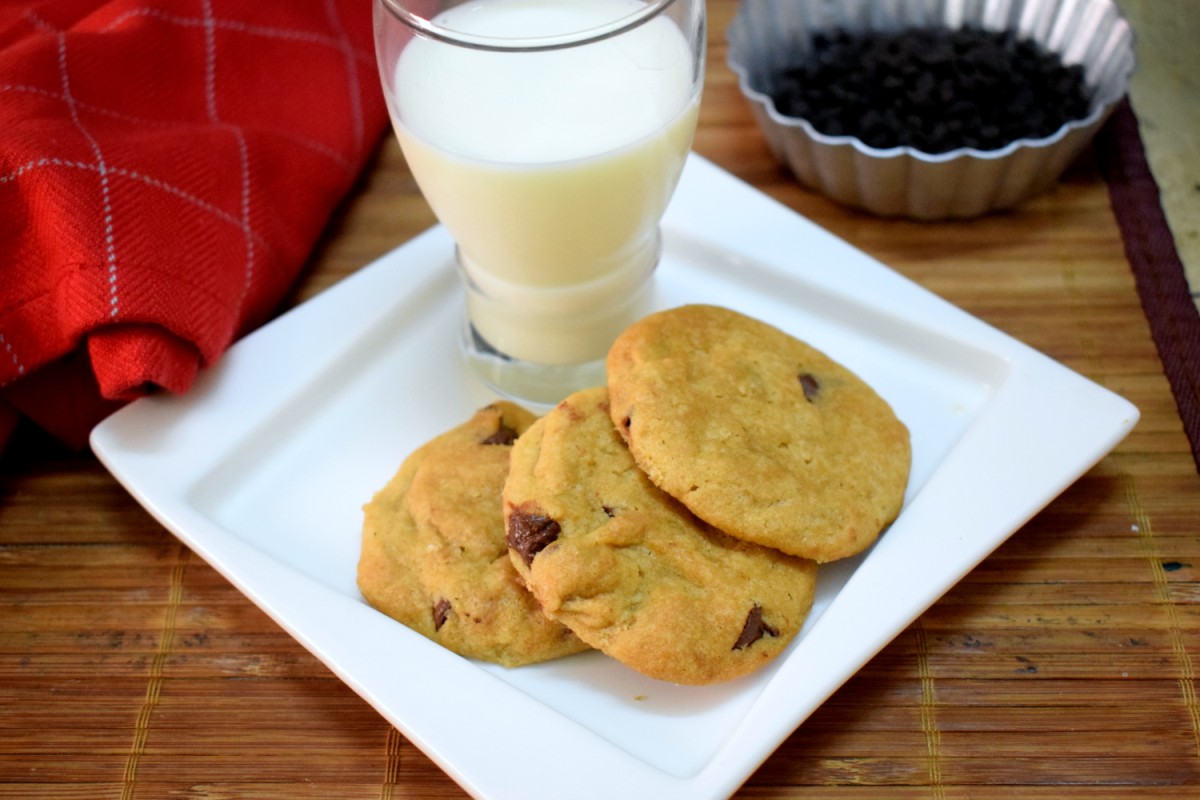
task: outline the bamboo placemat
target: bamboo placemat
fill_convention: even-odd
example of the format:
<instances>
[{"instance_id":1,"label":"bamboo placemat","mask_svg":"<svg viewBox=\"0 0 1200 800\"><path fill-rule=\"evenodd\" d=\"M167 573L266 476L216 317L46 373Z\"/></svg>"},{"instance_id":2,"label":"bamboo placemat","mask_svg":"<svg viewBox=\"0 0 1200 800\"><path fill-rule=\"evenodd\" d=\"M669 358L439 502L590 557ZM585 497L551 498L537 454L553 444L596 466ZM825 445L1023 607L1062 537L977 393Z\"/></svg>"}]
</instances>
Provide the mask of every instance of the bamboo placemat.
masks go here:
<instances>
[{"instance_id":1,"label":"bamboo placemat","mask_svg":"<svg viewBox=\"0 0 1200 800\"><path fill-rule=\"evenodd\" d=\"M908 799L1191 798L1200 796L1200 703L1197 699L1200 479L1164 362L1171 359L1139 299L1137 276L1113 208L1126 210L1097 167L1104 141L1051 192L1010 213L952 225L884 221L847 211L800 189L769 155L724 64L723 31L734 6L729 0L710 0L711 42L708 82L696 148L702 154L945 298L1130 399L1142 410L1142 421L1120 446L1032 520L837 692L770 758L737 795L746 798ZM31 430L21 430L0 464L0 798L460 798L462 790L245 598L150 518L89 455L67 452ZM292 302L303 301L433 223L391 140L333 224ZM1197 373L1186 359L1177 368L1194 387ZM529 773L537 781L537 741L531 741Z\"/></svg>"}]
</instances>

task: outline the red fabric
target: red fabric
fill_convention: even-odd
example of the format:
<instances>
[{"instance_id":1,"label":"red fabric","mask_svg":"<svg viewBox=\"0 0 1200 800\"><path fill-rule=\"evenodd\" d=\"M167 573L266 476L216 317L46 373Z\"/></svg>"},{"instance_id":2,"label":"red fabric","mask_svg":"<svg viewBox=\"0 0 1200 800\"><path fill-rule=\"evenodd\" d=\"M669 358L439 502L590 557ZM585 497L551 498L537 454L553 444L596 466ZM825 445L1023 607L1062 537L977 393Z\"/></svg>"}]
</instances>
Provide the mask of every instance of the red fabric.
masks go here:
<instances>
[{"instance_id":1,"label":"red fabric","mask_svg":"<svg viewBox=\"0 0 1200 800\"><path fill-rule=\"evenodd\" d=\"M83 447L89 429L116 406L156 388L180 393L240 335L265 320L294 281L335 206L353 184L387 122L374 60L370 0L293 0L265 3L236 0L54 0L0 4L0 422L0 448L15 411L27 415L66 442Z\"/></svg>"}]
</instances>

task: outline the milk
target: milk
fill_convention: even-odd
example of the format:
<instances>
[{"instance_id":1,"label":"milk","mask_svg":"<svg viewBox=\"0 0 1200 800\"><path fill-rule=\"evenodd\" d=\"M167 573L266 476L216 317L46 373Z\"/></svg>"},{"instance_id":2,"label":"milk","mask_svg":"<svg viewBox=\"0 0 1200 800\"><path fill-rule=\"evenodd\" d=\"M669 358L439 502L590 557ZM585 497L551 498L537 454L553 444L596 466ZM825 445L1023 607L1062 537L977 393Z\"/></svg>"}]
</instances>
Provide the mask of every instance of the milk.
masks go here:
<instances>
[{"instance_id":1,"label":"milk","mask_svg":"<svg viewBox=\"0 0 1200 800\"><path fill-rule=\"evenodd\" d=\"M602 357L613 337L643 310L637 302L658 255L658 223L679 177L696 125L699 89L695 59L675 23L657 17L624 34L580 47L519 54L468 49L419 38L405 46L395 68L393 119L405 157L428 202L455 239L468 283L469 314L477 331L493 347L514 358L547 364L573 364ZM624 17L645 6L637 0L475 0L440 15L434 22L463 33L495 36L548 37Z\"/></svg>"}]
</instances>

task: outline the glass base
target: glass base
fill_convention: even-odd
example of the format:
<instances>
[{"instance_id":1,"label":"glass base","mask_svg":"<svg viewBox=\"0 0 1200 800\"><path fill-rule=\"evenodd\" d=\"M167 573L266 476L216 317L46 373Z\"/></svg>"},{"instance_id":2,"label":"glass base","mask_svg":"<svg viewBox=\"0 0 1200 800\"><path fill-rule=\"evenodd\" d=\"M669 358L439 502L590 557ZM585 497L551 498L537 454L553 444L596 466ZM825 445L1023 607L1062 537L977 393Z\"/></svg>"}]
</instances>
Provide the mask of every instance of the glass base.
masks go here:
<instances>
[{"instance_id":1,"label":"glass base","mask_svg":"<svg viewBox=\"0 0 1200 800\"><path fill-rule=\"evenodd\" d=\"M513 358L497 350L479 335L475 328L464 315L460 341L460 349L467 362L489 387L502 396L520 404L545 408L552 407L574 391L605 384L605 362L603 358L578 364L554 365L535 363Z\"/></svg>"}]
</instances>

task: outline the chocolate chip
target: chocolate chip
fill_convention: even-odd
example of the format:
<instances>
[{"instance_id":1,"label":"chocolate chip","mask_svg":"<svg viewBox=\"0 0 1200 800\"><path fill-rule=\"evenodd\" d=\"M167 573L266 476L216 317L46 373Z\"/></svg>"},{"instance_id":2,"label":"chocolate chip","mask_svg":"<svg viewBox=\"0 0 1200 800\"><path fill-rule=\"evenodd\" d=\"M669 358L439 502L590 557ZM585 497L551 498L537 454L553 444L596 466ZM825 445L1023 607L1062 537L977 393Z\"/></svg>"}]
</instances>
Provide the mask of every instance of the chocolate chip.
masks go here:
<instances>
[{"instance_id":1,"label":"chocolate chip","mask_svg":"<svg viewBox=\"0 0 1200 800\"><path fill-rule=\"evenodd\" d=\"M610 518L615 517L615 509L607 504L601 506L605 514Z\"/></svg>"},{"instance_id":2,"label":"chocolate chip","mask_svg":"<svg viewBox=\"0 0 1200 800\"><path fill-rule=\"evenodd\" d=\"M746 648L766 635L774 637L779 635L779 630L764 622L762 608L758 605L754 605L748 614L742 630L732 649L739 650Z\"/></svg>"},{"instance_id":3,"label":"chocolate chip","mask_svg":"<svg viewBox=\"0 0 1200 800\"><path fill-rule=\"evenodd\" d=\"M810 403L814 402L820 390L820 384L816 377L808 373L801 373L798 377L805 396Z\"/></svg>"},{"instance_id":4,"label":"chocolate chip","mask_svg":"<svg viewBox=\"0 0 1200 800\"><path fill-rule=\"evenodd\" d=\"M444 598L440 598L432 608L432 612L435 631L439 630L447 620L452 607L450 601Z\"/></svg>"},{"instance_id":5,"label":"chocolate chip","mask_svg":"<svg viewBox=\"0 0 1200 800\"><path fill-rule=\"evenodd\" d=\"M555 520L538 514L526 513L516 513L509 516L507 528L507 546L521 556L527 567L531 565L534 557L542 550L557 539L561 531L560 525Z\"/></svg>"},{"instance_id":6,"label":"chocolate chip","mask_svg":"<svg viewBox=\"0 0 1200 800\"><path fill-rule=\"evenodd\" d=\"M497 431L482 440L481 444L486 445L512 445L518 437L517 431L501 422Z\"/></svg>"}]
</instances>

